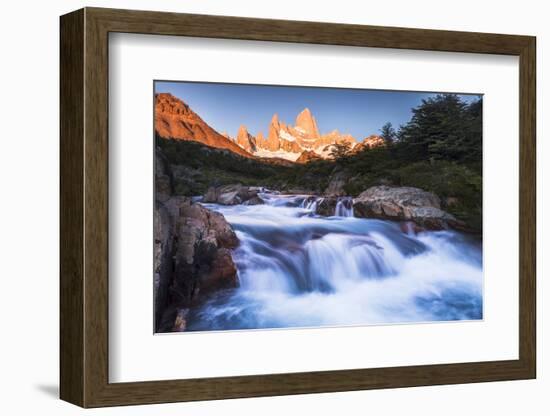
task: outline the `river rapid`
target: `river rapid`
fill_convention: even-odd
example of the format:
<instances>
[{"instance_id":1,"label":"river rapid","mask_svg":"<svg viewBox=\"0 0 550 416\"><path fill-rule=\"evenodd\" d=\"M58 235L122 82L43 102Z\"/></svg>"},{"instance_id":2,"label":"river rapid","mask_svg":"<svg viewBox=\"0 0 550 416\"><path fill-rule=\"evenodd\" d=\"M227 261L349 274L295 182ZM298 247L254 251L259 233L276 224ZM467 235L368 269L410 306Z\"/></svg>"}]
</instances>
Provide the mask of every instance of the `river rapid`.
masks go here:
<instances>
[{"instance_id":1,"label":"river rapid","mask_svg":"<svg viewBox=\"0 0 550 416\"><path fill-rule=\"evenodd\" d=\"M201 305L190 310L187 330L218 330L359 325L482 319L482 291L483 283L481 242L473 237L453 231L422 232L418 234L402 232L399 222L354 218L351 201L344 198L338 202L333 217L318 216L315 212L319 200L305 195L285 195L261 193L264 205L248 205L225 206L214 204L202 204L208 208L222 213L235 230L241 244L232 253L238 272L240 287L218 292Z\"/></svg>"}]
</instances>

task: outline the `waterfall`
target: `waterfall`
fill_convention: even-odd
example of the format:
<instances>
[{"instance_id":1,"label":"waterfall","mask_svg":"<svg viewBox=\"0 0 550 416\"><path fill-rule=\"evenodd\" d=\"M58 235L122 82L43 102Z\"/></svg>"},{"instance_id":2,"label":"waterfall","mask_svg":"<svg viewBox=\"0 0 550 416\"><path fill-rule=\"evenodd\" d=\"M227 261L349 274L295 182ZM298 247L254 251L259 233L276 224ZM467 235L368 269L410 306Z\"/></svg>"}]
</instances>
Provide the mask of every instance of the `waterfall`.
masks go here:
<instances>
[{"instance_id":1,"label":"waterfall","mask_svg":"<svg viewBox=\"0 0 550 416\"><path fill-rule=\"evenodd\" d=\"M354 216L353 207L353 199L350 197L340 197L337 202L335 210L335 216L342 217L352 217Z\"/></svg>"},{"instance_id":2,"label":"waterfall","mask_svg":"<svg viewBox=\"0 0 550 416\"><path fill-rule=\"evenodd\" d=\"M232 253L240 283L239 288L214 294L206 303L190 311L188 330L222 330L233 329L299 327L330 325L356 325L470 319L482 319L482 269L481 244L460 233L450 231L411 233L403 232L398 223L372 219L354 218L351 198L340 198L336 206L336 216L324 217L311 214L320 198L304 195L262 195L265 205L237 206L204 205L223 214L236 231L240 244Z\"/></svg>"}]
</instances>

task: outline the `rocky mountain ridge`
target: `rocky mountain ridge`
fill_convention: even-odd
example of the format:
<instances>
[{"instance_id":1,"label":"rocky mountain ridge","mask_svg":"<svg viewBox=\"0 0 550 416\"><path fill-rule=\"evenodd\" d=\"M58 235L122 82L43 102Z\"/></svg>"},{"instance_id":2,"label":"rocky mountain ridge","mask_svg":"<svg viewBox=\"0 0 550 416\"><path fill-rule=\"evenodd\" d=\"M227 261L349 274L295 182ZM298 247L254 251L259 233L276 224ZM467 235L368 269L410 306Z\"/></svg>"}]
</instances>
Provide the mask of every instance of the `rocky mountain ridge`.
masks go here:
<instances>
[{"instance_id":1,"label":"rocky mountain ridge","mask_svg":"<svg viewBox=\"0 0 550 416\"><path fill-rule=\"evenodd\" d=\"M163 138L190 141L195 141L215 148L226 149L245 157L252 157L252 155L232 140L225 136L219 133L205 122L185 103L176 97L168 93L158 93L155 98L155 132Z\"/></svg>"},{"instance_id":2,"label":"rocky mountain ridge","mask_svg":"<svg viewBox=\"0 0 550 416\"><path fill-rule=\"evenodd\" d=\"M268 127L268 135L264 138L263 132L259 132L255 138L242 125L243 132L239 131L236 141L242 148L262 157L280 157L300 163L306 163L315 159L331 159L332 145L346 143L352 149L360 144L351 134L342 134L338 130L334 130L324 135L320 133L316 120L309 109L305 108L297 115L294 126L281 121L277 113L273 115ZM312 158L313 153L317 156Z\"/></svg>"},{"instance_id":3,"label":"rocky mountain ridge","mask_svg":"<svg viewBox=\"0 0 550 416\"><path fill-rule=\"evenodd\" d=\"M233 138L225 132L220 134L203 120L182 100L168 93L160 93L156 95L155 110L155 131L160 137L178 140L195 141L219 149L225 149L240 155L251 158L255 157L273 160L281 159L299 163L307 163L314 160L325 159L331 159L334 146L344 144L349 147L351 154L367 148L384 145L385 141L382 137L375 135L370 136L360 142L349 134L342 134L337 129L325 134L320 134L316 119L307 107L297 115L294 125L287 124L280 120L277 112L273 115L267 129L266 137L260 130L255 136L249 132L245 125L241 125L235 138Z\"/></svg>"}]
</instances>

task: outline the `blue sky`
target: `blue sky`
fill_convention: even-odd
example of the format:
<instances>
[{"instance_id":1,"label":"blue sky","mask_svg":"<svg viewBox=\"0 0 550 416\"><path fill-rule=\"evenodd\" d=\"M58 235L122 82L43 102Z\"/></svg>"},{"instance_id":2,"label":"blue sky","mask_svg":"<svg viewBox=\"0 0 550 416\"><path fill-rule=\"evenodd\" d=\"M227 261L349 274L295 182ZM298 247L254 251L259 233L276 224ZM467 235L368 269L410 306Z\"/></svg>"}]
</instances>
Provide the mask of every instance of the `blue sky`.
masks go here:
<instances>
[{"instance_id":1,"label":"blue sky","mask_svg":"<svg viewBox=\"0 0 550 416\"><path fill-rule=\"evenodd\" d=\"M383 124L389 121L396 128L410 119L412 108L420 104L421 100L437 94L435 93L308 87L296 87L217 83L175 82L155 81L155 93L168 92L183 100L205 121L220 133L226 132L235 137L241 124L246 125L250 133L254 135L261 131L267 136L269 123L274 113L278 114L281 121L294 126L296 116L307 106L316 119L321 134L337 129L342 133L349 133L359 140L372 134L378 133ZM481 96L471 94L467 95L461 94L464 100L470 102Z\"/></svg>"}]
</instances>

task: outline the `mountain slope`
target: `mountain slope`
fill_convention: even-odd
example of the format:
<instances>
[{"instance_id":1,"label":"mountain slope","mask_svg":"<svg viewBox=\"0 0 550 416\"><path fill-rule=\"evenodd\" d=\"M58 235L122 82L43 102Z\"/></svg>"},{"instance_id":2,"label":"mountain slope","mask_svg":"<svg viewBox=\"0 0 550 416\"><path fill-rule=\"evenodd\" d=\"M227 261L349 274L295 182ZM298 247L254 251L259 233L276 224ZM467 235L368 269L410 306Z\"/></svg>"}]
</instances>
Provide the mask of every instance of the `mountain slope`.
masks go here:
<instances>
[{"instance_id":1,"label":"mountain slope","mask_svg":"<svg viewBox=\"0 0 550 416\"><path fill-rule=\"evenodd\" d=\"M235 143L235 142L219 133L202 120L190 107L181 100L168 93L160 93L155 95L155 131L162 138L179 140L196 141L215 148L226 149L245 157L253 157L250 153Z\"/></svg>"}]
</instances>

